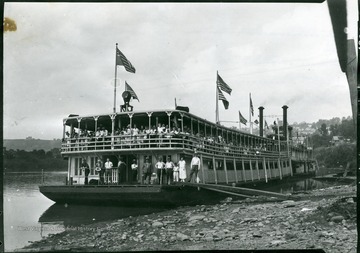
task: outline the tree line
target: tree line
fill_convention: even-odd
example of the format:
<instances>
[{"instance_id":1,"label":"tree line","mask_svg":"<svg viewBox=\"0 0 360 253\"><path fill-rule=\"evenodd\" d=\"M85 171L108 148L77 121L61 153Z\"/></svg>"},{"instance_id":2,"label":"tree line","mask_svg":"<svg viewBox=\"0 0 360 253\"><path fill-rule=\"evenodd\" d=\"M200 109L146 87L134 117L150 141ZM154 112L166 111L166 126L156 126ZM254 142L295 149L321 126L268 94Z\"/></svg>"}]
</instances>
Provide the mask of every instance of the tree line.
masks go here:
<instances>
[{"instance_id":1,"label":"tree line","mask_svg":"<svg viewBox=\"0 0 360 253\"><path fill-rule=\"evenodd\" d=\"M321 120L321 124L317 123L317 131L309 137L314 148L327 146L331 146L332 144L331 142L334 136L341 136L350 143L356 141L356 134L355 127L353 119L349 117L347 118L343 117L342 121L335 120L340 118L335 118L329 121ZM339 123L333 123L337 121Z\"/></svg>"},{"instance_id":2,"label":"tree line","mask_svg":"<svg viewBox=\"0 0 360 253\"><path fill-rule=\"evenodd\" d=\"M313 145L315 158L316 158L319 164L329 168L339 168L339 167L354 169L356 170L356 134L355 125L353 119L350 117L346 118L344 116L340 122L340 118L334 118L328 121L324 120L319 120L317 123L317 131L310 136L310 143ZM344 138L340 143L336 144L332 141L334 136L340 136Z\"/></svg>"},{"instance_id":3,"label":"tree line","mask_svg":"<svg viewBox=\"0 0 360 253\"><path fill-rule=\"evenodd\" d=\"M49 171L67 171L67 161L62 158L59 148L54 148L49 151L45 152L43 149L30 151L18 150L20 149L14 150L12 149L3 151L4 165L4 172L28 171L42 171L40 170Z\"/></svg>"}]
</instances>

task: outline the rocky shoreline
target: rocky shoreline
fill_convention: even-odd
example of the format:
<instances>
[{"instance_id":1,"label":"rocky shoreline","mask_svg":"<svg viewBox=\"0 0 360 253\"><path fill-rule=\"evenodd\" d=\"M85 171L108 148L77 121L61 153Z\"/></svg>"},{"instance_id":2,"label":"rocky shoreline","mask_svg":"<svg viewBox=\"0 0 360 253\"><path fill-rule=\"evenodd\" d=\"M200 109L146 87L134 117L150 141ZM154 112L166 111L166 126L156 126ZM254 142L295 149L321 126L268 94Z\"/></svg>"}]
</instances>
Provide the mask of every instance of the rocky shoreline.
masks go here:
<instances>
[{"instance_id":1,"label":"rocky shoreline","mask_svg":"<svg viewBox=\"0 0 360 253\"><path fill-rule=\"evenodd\" d=\"M62 233L53 235L34 243L17 251L25 252L64 251L100 252L107 251L132 251L189 250L278 249L323 249L327 252L357 252L356 197L356 186L343 185L321 189L296 194L298 200L280 200L273 198L260 198L240 200L233 200L229 198L216 205L206 205L191 207L181 207L159 213L85 225L81 232L74 230L66 230Z\"/></svg>"}]
</instances>

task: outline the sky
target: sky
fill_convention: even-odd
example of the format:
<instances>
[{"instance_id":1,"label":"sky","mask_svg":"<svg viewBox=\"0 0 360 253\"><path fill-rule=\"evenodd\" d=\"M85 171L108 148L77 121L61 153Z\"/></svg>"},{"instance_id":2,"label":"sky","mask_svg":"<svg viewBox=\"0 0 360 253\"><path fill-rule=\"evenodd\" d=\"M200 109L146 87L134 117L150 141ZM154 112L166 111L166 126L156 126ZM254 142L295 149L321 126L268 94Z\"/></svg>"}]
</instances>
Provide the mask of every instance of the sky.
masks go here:
<instances>
[{"instance_id":1,"label":"sky","mask_svg":"<svg viewBox=\"0 0 360 253\"><path fill-rule=\"evenodd\" d=\"M174 109L174 97L179 105L188 106L191 113L214 122L216 105L216 72L233 89L231 95L224 94L230 104L227 111L219 100L220 121L237 121L239 109L247 120L249 116L249 96L250 92L255 109L255 119L258 114L257 107L265 107L264 114L268 122L281 117L283 104L288 106L288 122L314 122L318 120L351 115L350 95L346 77L339 66L327 3L320 4L240 3L200 3L196 4L182 3L78 3L5 3L4 16L16 21L17 31L4 33L4 139L21 139L31 136L38 139L62 138L62 120L70 114L89 115L112 113L114 104L115 43L136 69L136 74L127 72L122 66L117 66L117 109L118 113L125 80L134 89L140 101L133 101L134 110ZM357 7L355 1L348 1L348 39L356 38ZM222 123L229 127L238 123Z\"/></svg>"}]
</instances>

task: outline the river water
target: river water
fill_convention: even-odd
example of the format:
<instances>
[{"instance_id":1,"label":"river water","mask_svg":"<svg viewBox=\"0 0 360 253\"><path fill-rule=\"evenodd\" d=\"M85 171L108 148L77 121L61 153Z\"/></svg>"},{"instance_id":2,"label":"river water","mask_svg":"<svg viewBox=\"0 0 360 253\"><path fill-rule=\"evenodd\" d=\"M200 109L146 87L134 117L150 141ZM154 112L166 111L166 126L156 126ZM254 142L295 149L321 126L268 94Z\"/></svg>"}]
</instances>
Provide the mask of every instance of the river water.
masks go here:
<instances>
[{"instance_id":1,"label":"river water","mask_svg":"<svg viewBox=\"0 0 360 253\"><path fill-rule=\"evenodd\" d=\"M83 225L95 222L124 218L124 217L142 215L163 211L165 209L159 208L134 208L114 207L63 205L59 205L48 199L41 194L38 187L42 182L41 173L8 173L4 175L4 220L5 242L5 251L13 251L28 245L32 241L36 241L51 234L60 233L67 229L75 229L80 231L85 228ZM331 186L336 183L321 182L306 178L308 179L290 180L285 180L280 184L261 186L260 189L286 193L294 191L301 191ZM59 184L61 185L65 183L66 172L45 173L44 184Z\"/></svg>"},{"instance_id":2,"label":"river water","mask_svg":"<svg viewBox=\"0 0 360 253\"><path fill-rule=\"evenodd\" d=\"M81 232L85 228L83 225L95 222L124 218L124 217L142 215L163 211L163 208L133 208L93 206L59 205L48 199L40 193L38 187L42 182L42 178L41 173L8 173L4 175L4 193L3 197L4 203L4 228L5 250L6 252L21 248L27 245L32 241L36 241L51 234L61 233L67 229L75 229ZM64 185L67 172L52 172L45 174L44 180L45 184L57 184Z\"/></svg>"}]
</instances>

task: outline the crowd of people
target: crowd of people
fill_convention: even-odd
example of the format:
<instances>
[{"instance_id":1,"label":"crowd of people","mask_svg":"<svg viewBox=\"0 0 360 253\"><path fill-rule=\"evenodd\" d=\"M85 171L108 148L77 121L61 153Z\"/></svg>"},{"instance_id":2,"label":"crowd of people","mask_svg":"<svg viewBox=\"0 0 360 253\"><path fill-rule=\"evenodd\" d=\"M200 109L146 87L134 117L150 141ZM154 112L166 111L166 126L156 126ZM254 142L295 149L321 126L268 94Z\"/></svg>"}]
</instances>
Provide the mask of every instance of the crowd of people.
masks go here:
<instances>
[{"instance_id":1,"label":"crowd of people","mask_svg":"<svg viewBox=\"0 0 360 253\"><path fill-rule=\"evenodd\" d=\"M177 127L173 127L171 128L167 125L159 123L157 127L155 125L151 128L142 126L139 129L134 123L133 127L128 126L114 131L114 135L105 128L106 127L99 126L96 131L83 130L79 129L77 132L74 128L71 134L66 131L66 137L63 141L68 144L67 148L71 150L76 149L84 150L93 149L95 144L104 149L127 147L139 148L146 147L157 147L162 145L172 138L179 138L188 140L184 142L187 146L194 145L190 148L195 148L199 150L204 149L216 151L220 148L224 153L237 152L242 152L246 155L255 155L265 151L278 151L278 143L272 140L248 144L240 144L238 138L228 139L221 134L217 136L205 135L203 131L191 134L191 129L185 125L183 131ZM173 141L173 145L177 145L177 143ZM191 142L189 141L189 137L192 137Z\"/></svg>"},{"instance_id":2,"label":"crowd of people","mask_svg":"<svg viewBox=\"0 0 360 253\"><path fill-rule=\"evenodd\" d=\"M147 156L142 167L142 174L140 176L138 162L134 159L131 165L131 173L126 181L127 165L120 156L119 161L116 167L107 157L105 164L101 159L98 159L95 165L95 172L98 176L97 184L103 185L106 184L136 183L140 180L142 184L172 184L175 182L194 182L199 183L200 180L198 176L198 172L200 168L200 159L195 152L190 164L190 174L187 178L186 163L183 156L181 156L179 161L175 162L171 161L171 156L167 156L166 162L163 162L163 158L159 157L156 163L153 165ZM86 185L90 184L88 178L90 173L90 169L88 164L84 158L81 164L81 168L84 172L85 179L84 184Z\"/></svg>"}]
</instances>

